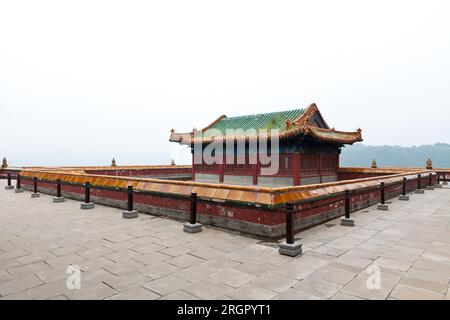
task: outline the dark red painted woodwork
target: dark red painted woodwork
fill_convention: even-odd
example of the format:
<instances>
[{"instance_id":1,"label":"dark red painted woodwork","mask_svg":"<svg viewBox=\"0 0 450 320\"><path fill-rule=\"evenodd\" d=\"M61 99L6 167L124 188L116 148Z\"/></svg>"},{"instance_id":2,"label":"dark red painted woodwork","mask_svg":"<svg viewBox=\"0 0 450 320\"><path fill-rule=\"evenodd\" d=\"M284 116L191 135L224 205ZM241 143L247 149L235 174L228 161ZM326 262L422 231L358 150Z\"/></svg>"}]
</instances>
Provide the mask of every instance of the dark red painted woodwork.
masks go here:
<instances>
[{"instance_id":1,"label":"dark red painted woodwork","mask_svg":"<svg viewBox=\"0 0 450 320\"><path fill-rule=\"evenodd\" d=\"M216 216L231 220L244 221L269 226L273 226L285 223L285 213L283 209L271 210L264 210L260 208L253 207L237 206L225 203L198 201L198 214L207 214L212 216ZM301 219L327 212L334 209L341 209L342 214L344 211L344 194L333 197L295 206L295 219ZM189 213L190 207L190 199L166 196L162 196L147 194L141 194L137 192L134 196L134 204L153 206L159 208L174 209ZM378 201L381 192L375 185L372 189L360 192L351 190L350 203L352 211L355 204L359 203L363 203L369 200ZM93 185L91 191L91 196L126 202L127 198L127 191L97 189ZM402 193L402 180L392 185L386 185L386 200ZM84 191L83 186L67 185L63 184L62 191L77 194L82 198ZM40 190L44 189L56 191L56 185L52 182L39 182ZM407 181L407 192L415 190L417 182L415 178ZM22 184L32 190L33 180L22 180ZM422 185L426 185L429 178L427 175L422 178ZM433 176L433 183L437 181L437 176Z\"/></svg>"}]
</instances>

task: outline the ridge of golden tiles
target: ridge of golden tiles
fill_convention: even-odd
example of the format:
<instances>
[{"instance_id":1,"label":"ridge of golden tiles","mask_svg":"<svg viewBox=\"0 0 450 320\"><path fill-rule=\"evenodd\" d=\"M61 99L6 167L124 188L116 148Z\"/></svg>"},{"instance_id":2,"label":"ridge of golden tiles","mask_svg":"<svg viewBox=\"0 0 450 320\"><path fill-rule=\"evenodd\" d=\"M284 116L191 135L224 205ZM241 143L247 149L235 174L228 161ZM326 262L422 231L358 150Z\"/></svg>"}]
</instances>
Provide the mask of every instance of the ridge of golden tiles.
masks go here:
<instances>
[{"instance_id":1,"label":"ridge of golden tiles","mask_svg":"<svg viewBox=\"0 0 450 320\"><path fill-rule=\"evenodd\" d=\"M378 186L382 180L387 184L401 181L403 177L416 178L419 173L439 172L439 168L429 172L423 169L399 168L383 168L379 169L361 168L341 168L339 172L370 173L383 173L387 175L366 178L310 185L271 188L254 186L242 186L193 182L119 176L95 175L55 169L50 170L46 169L26 169L21 171L22 177L35 177L50 181L60 179L64 182L79 184L89 182L95 186L124 189L130 185L137 191L157 192L182 196L188 196L192 192L196 192L197 196L220 202L228 201L239 202L259 206L263 205L268 206L279 205L288 202L297 202L316 198L345 191L360 188Z\"/></svg>"}]
</instances>

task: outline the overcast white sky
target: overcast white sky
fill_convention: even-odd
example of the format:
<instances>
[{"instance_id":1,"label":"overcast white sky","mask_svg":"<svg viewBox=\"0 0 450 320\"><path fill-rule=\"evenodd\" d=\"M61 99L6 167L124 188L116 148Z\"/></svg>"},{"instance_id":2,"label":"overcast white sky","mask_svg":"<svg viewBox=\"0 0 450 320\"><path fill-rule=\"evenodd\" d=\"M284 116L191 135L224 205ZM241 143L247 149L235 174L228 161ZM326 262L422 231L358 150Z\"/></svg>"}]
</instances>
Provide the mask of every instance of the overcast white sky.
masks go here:
<instances>
[{"instance_id":1,"label":"overcast white sky","mask_svg":"<svg viewBox=\"0 0 450 320\"><path fill-rule=\"evenodd\" d=\"M114 155L119 164L168 164L173 157L181 164L183 157L176 145L168 142L170 128L186 132L194 126L200 128L224 114L229 116L273 111L306 106L315 101L329 124L340 130L353 130L361 126L366 144L416 145L450 141L450 1L236 1L72 1L0 1L0 157L7 156L11 165L108 165Z\"/></svg>"}]
</instances>

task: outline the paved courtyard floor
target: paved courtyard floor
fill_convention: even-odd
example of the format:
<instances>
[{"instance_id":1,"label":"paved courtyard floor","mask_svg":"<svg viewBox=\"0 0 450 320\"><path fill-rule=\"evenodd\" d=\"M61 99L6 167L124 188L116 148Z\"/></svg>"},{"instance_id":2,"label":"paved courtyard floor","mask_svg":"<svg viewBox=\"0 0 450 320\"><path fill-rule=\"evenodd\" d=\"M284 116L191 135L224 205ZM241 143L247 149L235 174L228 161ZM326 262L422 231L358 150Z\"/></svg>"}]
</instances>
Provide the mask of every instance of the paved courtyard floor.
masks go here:
<instances>
[{"instance_id":1,"label":"paved courtyard floor","mask_svg":"<svg viewBox=\"0 0 450 320\"><path fill-rule=\"evenodd\" d=\"M338 219L297 234L302 240L304 252L300 257L292 258L279 255L276 245L207 227L200 234L184 234L181 222L141 214L137 219L123 220L120 209L98 206L91 210L79 210L80 202L69 200L63 203L53 204L51 196L44 195L32 200L28 191L20 194L4 190L5 180L0 183L0 299L450 299L449 287L450 273L450 189L437 189L421 195L412 194L409 202L394 200L387 212L377 211L375 206L351 215L356 219L356 227L342 227ZM81 288L69 290L65 282L76 273L66 273L71 264L81 269Z\"/></svg>"}]
</instances>

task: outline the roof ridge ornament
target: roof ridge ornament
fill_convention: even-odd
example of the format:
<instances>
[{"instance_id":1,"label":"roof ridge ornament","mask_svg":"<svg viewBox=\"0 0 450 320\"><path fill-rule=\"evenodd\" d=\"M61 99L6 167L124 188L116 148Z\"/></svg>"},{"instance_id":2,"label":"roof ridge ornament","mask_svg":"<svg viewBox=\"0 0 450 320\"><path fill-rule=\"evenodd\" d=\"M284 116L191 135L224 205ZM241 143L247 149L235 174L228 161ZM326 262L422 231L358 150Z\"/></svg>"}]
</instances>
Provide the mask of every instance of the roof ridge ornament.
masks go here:
<instances>
[{"instance_id":1,"label":"roof ridge ornament","mask_svg":"<svg viewBox=\"0 0 450 320\"><path fill-rule=\"evenodd\" d=\"M2 168L3 169L7 167L8 167L8 165L6 157L4 157L2 161L1 169Z\"/></svg>"},{"instance_id":2,"label":"roof ridge ornament","mask_svg":"<svg viewBox=\"0 0 450 320\"><path fill-rule=\"evenodd\" d=\"M286 126L286 128L289 129L293 127L294 123L292 120L288 119L285 120Z\"/></svg>"}]
</instances>

